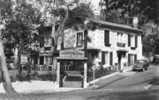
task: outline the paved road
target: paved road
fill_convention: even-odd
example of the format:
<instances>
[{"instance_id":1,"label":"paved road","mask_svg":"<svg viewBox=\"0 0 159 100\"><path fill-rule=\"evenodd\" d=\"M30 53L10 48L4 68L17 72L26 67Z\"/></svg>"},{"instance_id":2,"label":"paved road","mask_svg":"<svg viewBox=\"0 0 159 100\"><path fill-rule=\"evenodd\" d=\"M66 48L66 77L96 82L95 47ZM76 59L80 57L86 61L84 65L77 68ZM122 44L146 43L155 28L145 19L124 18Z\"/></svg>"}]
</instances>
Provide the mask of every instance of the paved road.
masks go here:
<instances>
[{"instance_id":1,"label":"paved road","mask_svg":"<svg viewBox=\"0 0 159 100\"><path fill-rule=\"evenodd\" d=\"M149 84L152 80L158 76L159 76L158 74L159 72L159 68L156 66L151 66L148 71L142 72L131 72L121 73L114 76L101 81L100 83L100 81L96 83L98 85L98 89L107 89L112 88L110 89L118 88L131 87L142 86L146 87L144 86L149 86Z\"/></svg>"},{"instance_id":2,"label":"paved road","mask_svg":"<svg viewBox=\"0 0 159 100\"><path fill-rule=\"evenodd\" d=\"M129 88L114 90L110 90L104 89L94 90L78 91L74 92L60 93L40 94L36 94L18 95L14 96L0 95L0 100L159 100L159 86L158 88L146 90L141 88L139 89Z\"/></svg>"},{"instance_id":3,"label":"paved road","mask_svg":"<svg viewBox=\"0 0 159 100\"><path fill-rule=\"evenodd\" d=\"M132 73L134 72L128 73L124 73L117 76L115 76L120 78L120 75L124 77L119 80L113 80L113 82L104 84L104 80L103 80L100 88L96 89L90 89L82 90L67 92L58 93L42 94L44 93L38 94L23 94L12 96L7 96L6 94L0 95L0 100L159 100L159 85L153 85L147 84L151 82L153 78L157 76L159 71L157 70L156 66L152 66L149 71L138 73ZM115 79L117 79L116 77Z\"/></svg>"}]
</instances>

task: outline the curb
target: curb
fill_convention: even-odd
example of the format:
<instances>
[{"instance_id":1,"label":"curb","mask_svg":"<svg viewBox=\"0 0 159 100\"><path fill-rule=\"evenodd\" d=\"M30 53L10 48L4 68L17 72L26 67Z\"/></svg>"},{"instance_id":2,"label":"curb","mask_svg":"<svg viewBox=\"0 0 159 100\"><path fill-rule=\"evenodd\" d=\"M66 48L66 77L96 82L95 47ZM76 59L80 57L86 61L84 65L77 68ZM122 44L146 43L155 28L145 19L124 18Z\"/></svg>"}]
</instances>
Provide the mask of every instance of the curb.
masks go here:
<instances>
[{"instance_id":1,"label":"curb","mask_svg":"<svg viewBox=\"0 0 159 100\"><path fill-rule=\"evenodd\" d=\"M126 68L125 69L123 72L128 72L132 70L133 69L131 65L130 67Z\"/></svg>"},{"instance_id":2,"label":"curb","mask_svg":"<svg viewBox=\"0 0 159 100\"><path fill-rule=\"evenodd\" d=\"M87 82L87 88L92 84L93 84L101 80L114 76L121 73L122 72L114 72L114 73L104 76L89 82L88 84ZM132 70L132 67L125 69L122 73L128 72Z\"/></svg>"},{"instance_id":3,"label":"curb","mask_svg":"<svg viewBox=\"0 0 159 100\"><path fill-rule=\"evenodd\" d=\"M116 75L120 73L121 72L115 72L113 73L102 77L89 82L88 84L87 82L87 87L91 84L95 83L103 79L111 77Z\"/></svg>"}]
</instances>

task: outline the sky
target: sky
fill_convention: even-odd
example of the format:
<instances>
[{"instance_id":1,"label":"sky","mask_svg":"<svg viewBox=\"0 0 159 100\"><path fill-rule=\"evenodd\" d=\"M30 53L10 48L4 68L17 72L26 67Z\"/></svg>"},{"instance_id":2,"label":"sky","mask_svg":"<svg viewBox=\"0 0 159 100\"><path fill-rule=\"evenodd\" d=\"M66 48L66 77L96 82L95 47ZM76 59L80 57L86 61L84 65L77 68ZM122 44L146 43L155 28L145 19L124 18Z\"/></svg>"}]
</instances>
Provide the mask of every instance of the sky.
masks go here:
<instances>
[{"instance_id":1,"label":"sky","mask_svg":"<svg viewBox=\"0 0 159 100\"><path fill-rule=\"evenodd\" d=\"M100 0L80 0L81 2L86 3L86 2L89 3L90 1L90 5L95 14L99 14L100 9L99 4Z\"/></svg>"}]
</instances>

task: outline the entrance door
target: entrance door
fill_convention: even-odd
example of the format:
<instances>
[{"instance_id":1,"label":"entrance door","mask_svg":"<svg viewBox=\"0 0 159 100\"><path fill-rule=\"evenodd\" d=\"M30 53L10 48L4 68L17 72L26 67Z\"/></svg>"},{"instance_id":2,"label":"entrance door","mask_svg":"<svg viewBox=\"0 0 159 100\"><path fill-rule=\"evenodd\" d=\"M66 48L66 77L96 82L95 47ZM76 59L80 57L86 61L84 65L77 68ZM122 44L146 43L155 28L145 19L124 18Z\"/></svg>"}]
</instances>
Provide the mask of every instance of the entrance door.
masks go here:
<instances>
[{"instance_id":1,"label":"entrance door","mask_svg":"<svg viewBox=\"0 0 159 100\"><path fill-rule=\"evenodd\" d=\"M62 65L60 69L61 73L60 72L61 78L60 76L61 80L60 78L61 83L61 87L68 87L79 88L83 87L83 69L84 71L83 67L83 63L79 61L78 62L76 61L64 61L66 62L61 62Z\"/></svg>"},{"instance_id":2,"label":"entrance door","mask_svg":"<svg viewBox=\"0 0 159 100\"><path fill-rule=\"evenodd\" d=\"M124 66L121 66L121 63L122 58L124 58L126 54L126 51L117 51L118 61L119 66L119 70L122 70L122 68L120 68Z\"/></svg>"}]
</instances>

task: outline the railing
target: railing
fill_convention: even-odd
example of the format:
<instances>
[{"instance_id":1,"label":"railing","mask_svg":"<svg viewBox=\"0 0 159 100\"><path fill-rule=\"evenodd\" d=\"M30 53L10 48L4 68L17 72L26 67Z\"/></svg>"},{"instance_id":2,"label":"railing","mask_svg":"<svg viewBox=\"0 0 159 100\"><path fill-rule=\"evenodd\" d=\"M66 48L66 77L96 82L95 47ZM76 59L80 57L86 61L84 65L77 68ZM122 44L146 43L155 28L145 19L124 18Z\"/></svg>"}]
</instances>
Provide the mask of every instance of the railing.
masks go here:
<instances>
[{"instance_id":1,"label":"railing","mask_svg":"<svg viewBox=\"0 0 159 100\"><path fill-rule=\"evenodd\" d=\"M52 66L54 65L36 65L35 69L32 70L38 71L42 71L53 72L57 70Z\"/></svg>"},{"instance_id":2,"label":"railing","mask_svg":"<svg viewBox=\"0 0 159 100\"><path fill-rule=\"evenodd\" d=\"M125 47L127 45L124 43L119 43L118 41L117 46L120 47Z\"/></svg>"}]
</instances>

